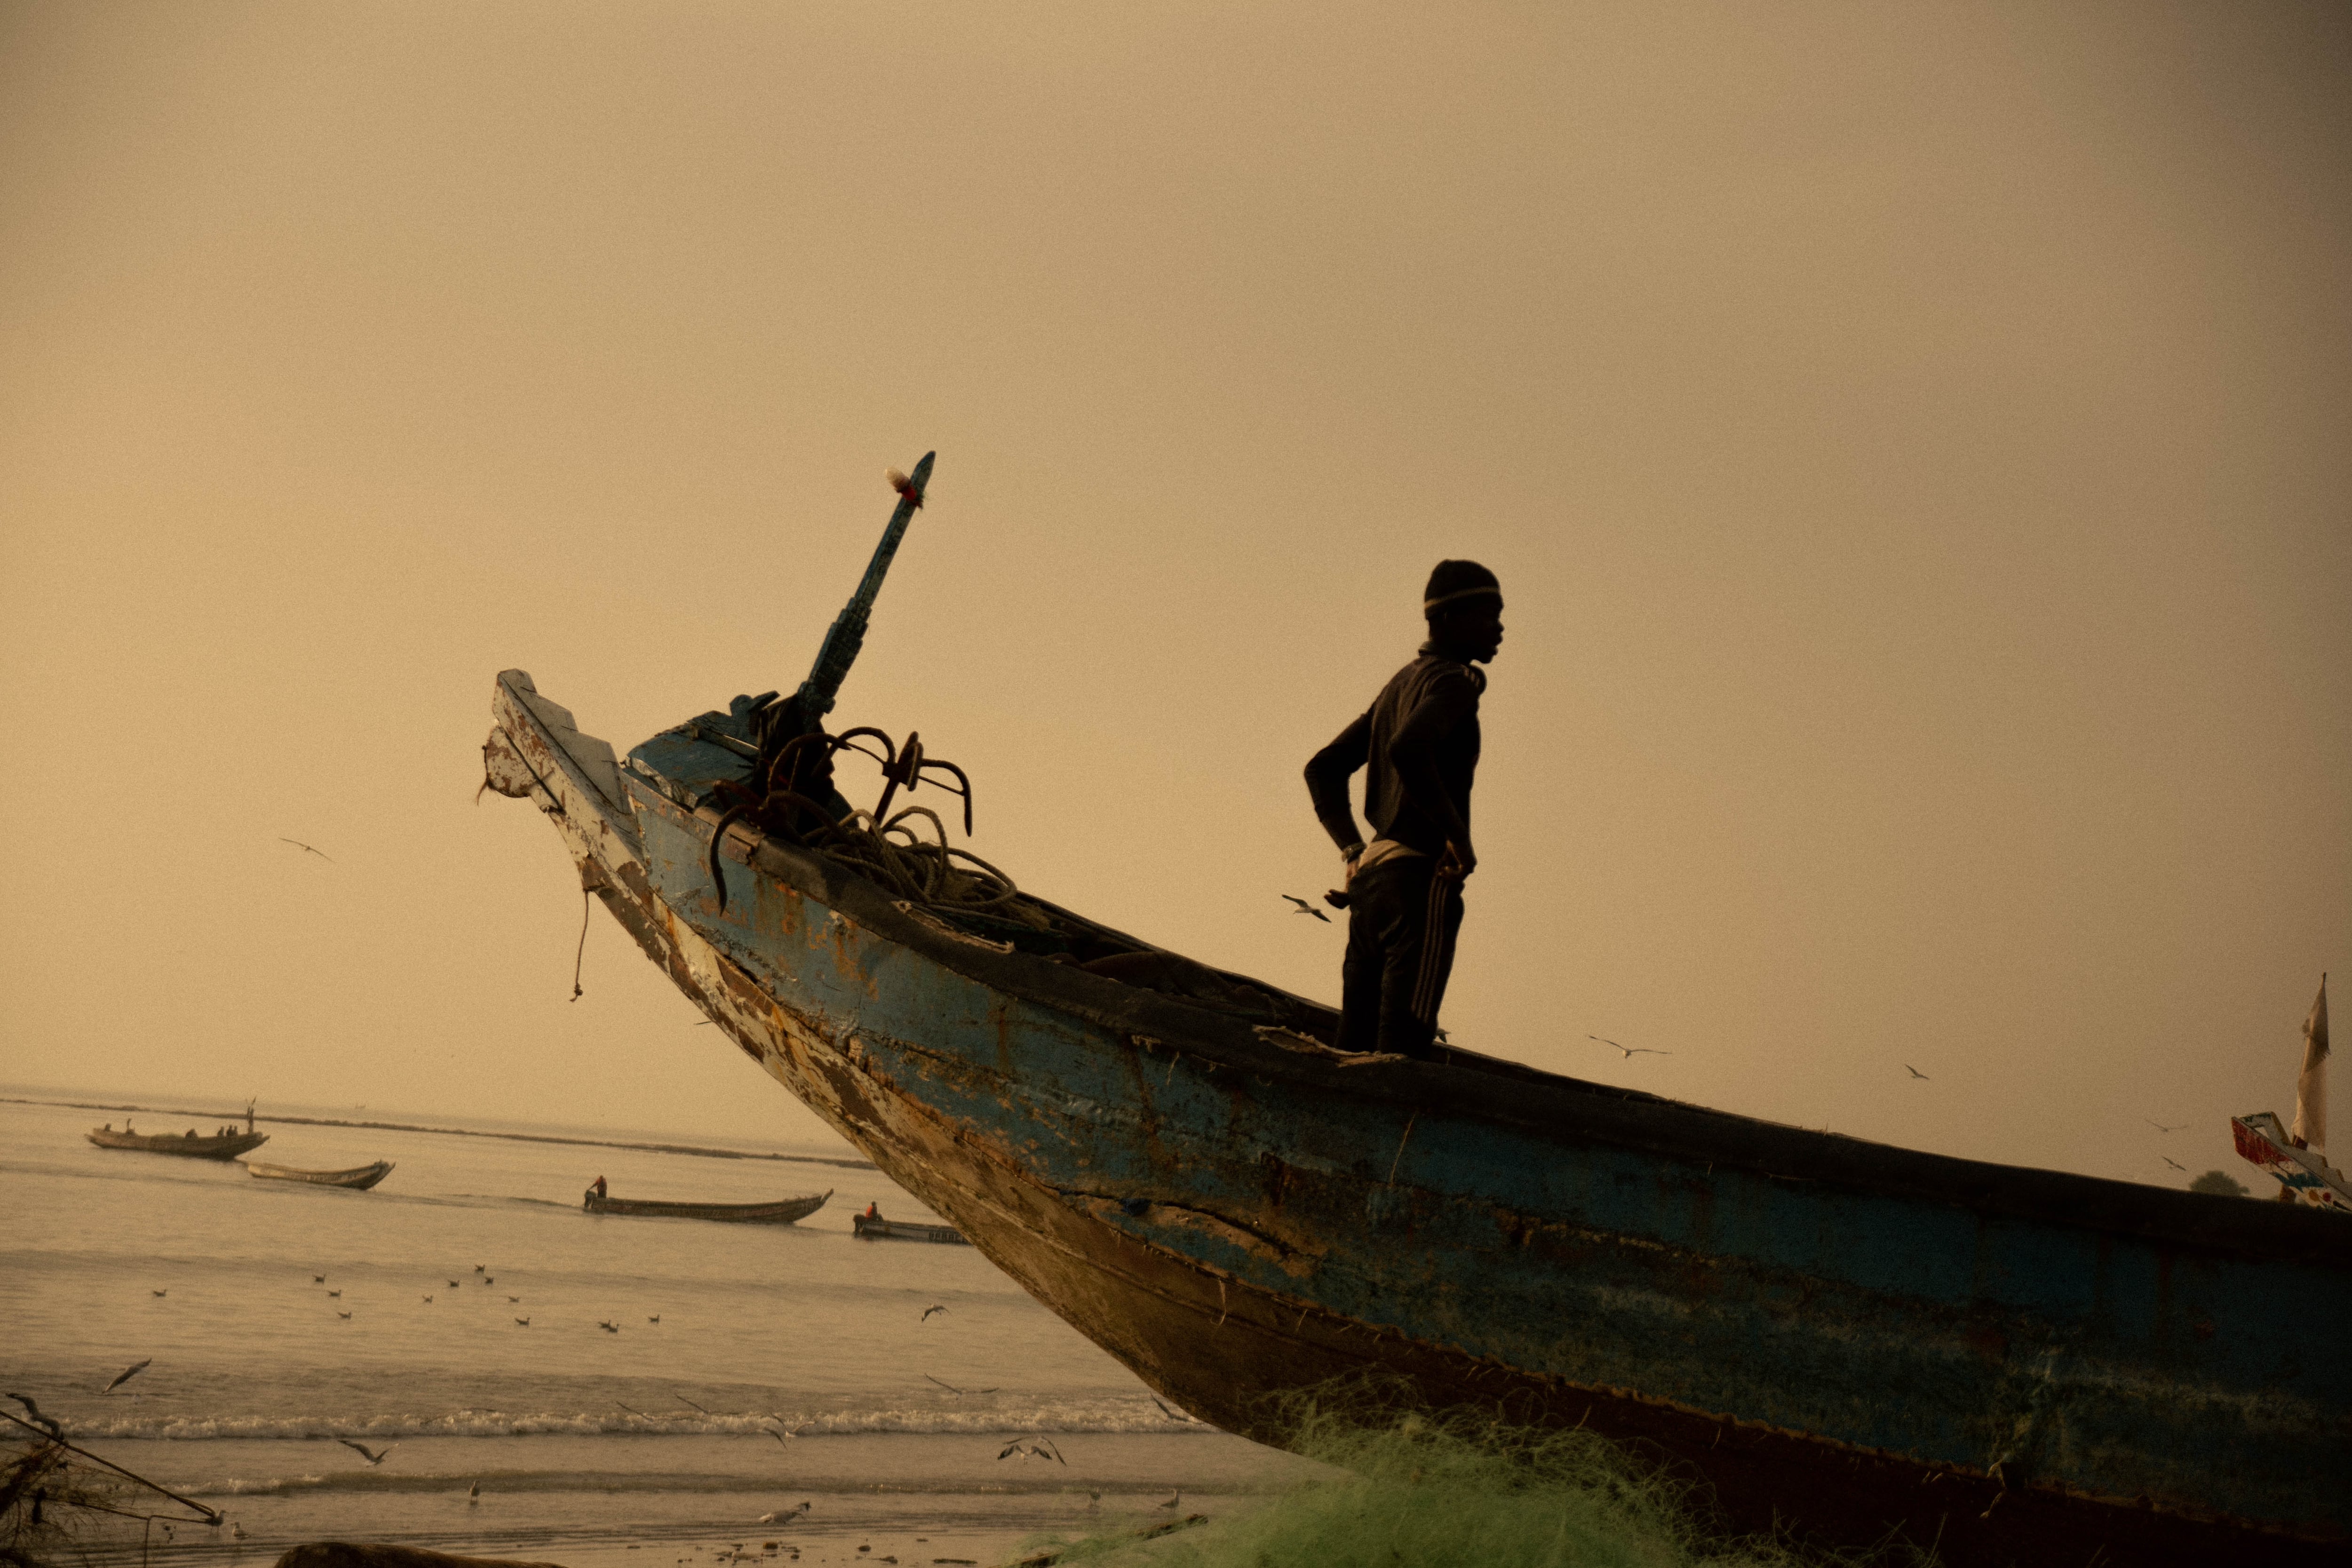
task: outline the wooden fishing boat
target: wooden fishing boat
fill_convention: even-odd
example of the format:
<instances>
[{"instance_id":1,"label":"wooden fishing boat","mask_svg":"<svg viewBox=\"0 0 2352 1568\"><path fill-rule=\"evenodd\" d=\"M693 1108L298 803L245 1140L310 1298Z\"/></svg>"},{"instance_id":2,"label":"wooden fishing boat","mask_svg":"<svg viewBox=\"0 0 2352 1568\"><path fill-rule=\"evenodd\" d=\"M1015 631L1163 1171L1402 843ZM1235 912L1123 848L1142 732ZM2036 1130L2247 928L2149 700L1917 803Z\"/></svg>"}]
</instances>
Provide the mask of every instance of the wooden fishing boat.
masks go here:
<instances>
[{"instance_id":1,"label":"wooden fishing boat","mask_svg":"<svg viewBox=\"0 0 2352 1568\"><path fill-rule=\"evenodd\" d=\"M698 1219L752 1224L792 1224L819 1210L832 1194L830 1190L824 1194L773 1202L745 1204L712 1204L622 1199L589 1194L583 1205L590 1214Z\"/></svg>"},{"instance_id":2,"label":"wooden fishing boat","mask_svg":"<svg viewBox=\"0 0 2352 1568\"><path fill-rule=\"evenodd\" d=\"M969 1245L969 1240L952 1226L869 1217L861 1214L854 1216L854 1235L860 1239L894 1239L941 1244Z\"/></svg>"},{"instance_id":3,"label":"wooden fishing boat","mask_svg":"<svg viewBox=\"0 0 2352 1568\"><path fill-rule=\"evenodd\" d=\"M1725 1524L1843 1546L1934 1542L1947 1562L2045 1565L2340 1560L2352 1516L2352 1227L2311 1210L1939 1156L1748 1119L1455 1050L1435 1064L1339 1054L1332 1011L1244 976L1207 969L1026 893L981 909L894 882L846 829L813 833L743 784L818 790L777 736L825 712L841 637L865 626L853 599L782 724L773 699L739 699L617 757L517 670L497 678L487 782L547 814L586 889L735 1044L1023 1286L1181 1407L1222 1427L1282 1440L1272 1395L1366 1372L1400 1379L1424 1401L1604 1432L1700 1482ZM913 737L884 756L891 789L925 781ZM921 484L920 468L859 595L866 605Z\"/></svg>"},{"instance_id":4,"label":"wooden fishing boat","mask_svg":"<svg viewBox=\"0 0 2352 1568\"><path fill-rule=\"evenodd\" d=\"M246 1162L246 1170L255 1177L363 1191L373 1188L395 1168L394 1163L379 1161L361 1167L332 1171L305 1170L257 1162Z\"/></svg>"},{"instance_id":5,"label":"wooden fishing boat","mask_svg":"<svg viewBox=\"0 0 2352 1568\"><path fill-rule=\"evenodd\" d=\"M140 1151L217 1161L229 1161L267 1142L269 1135L248 1131L219 1135L196 1135L193 1130L179 1134L142 1134L102 1128L89 1131L85 1135L91 1143L103 1148Z\"/></svg>"}]
</instances>

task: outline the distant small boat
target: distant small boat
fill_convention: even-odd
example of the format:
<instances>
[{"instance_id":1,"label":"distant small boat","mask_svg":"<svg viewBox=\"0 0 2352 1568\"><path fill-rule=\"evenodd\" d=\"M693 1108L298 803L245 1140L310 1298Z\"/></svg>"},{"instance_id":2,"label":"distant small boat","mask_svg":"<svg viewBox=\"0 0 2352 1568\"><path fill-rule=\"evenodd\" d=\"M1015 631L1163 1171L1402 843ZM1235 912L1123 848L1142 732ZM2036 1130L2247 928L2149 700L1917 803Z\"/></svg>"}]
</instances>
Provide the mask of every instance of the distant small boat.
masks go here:
<instances>
[{"instance_id":1,"label":"distant small boat","mask_svg":"<svg viewBox=\"0 0 2352 1568\"><path fill-rule=\"evenodd\" d=\"M91 1143L102 1148L140 1151L219 1161L229 1161L268 1142L269 1135L248 1131L222 1135L196 1135L193 1130L180 1134L140 1134L104 1128L90 1131L85 1135Z\"/></svg>"},{"instance_id":2,"label":"distant small boat","mask_svg":"<svg viewBox=\"0 0 2352 1568\"><path fill-rule=\"evenodd\" d=\"M255 1177L364 1191L373 1187L395 1168L394 1163L379 1161L364 1166L336 1171L312 1171L248 1161L245 1168Z\"/></svg>"},{"instance_id":3,"label":"distant small boat","mask_svg":"<svg viewBox=\"0 0 2352 1568\"><path fill-rule=\"evenodd\" d=\"M585 1210L591 1214L701 1219L737 1223L792 1224L820 1209L832 1194L831 1189L822 1194L797 1197L778 1202L748 1204L709 1204L632 1200L598 1196L592 1192L584 1201Z\"/></svg>"},{"instance_id":4,"label":"distant small boat","mask_svg":"<svg viewBox=\"0 0 2352 1568\"><path fill-rule=\"evenodd\" d=\"M899 1239L936 1243L970 1245L968 1239L952 1226L898 1221L861 1215L854 1216L855 1234L860 1239Z\"/></svg>"}]
</instances>

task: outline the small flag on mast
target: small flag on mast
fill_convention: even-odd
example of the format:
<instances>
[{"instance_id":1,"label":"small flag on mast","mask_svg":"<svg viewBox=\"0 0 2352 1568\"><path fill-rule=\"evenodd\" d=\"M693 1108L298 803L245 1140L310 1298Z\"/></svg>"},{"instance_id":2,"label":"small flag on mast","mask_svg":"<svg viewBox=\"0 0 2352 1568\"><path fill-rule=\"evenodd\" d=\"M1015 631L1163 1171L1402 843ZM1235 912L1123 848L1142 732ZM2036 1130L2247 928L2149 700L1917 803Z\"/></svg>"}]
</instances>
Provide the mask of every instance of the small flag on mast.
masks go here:
<instances>
[{"instance_id":1,"label":"small flag on mast","mask_svg":"<svg viewBox=\"0 0 2352 1568\"><path fill-rule=\"evenodd\" d=\"M2297 1143L2313 1150L2324 1150L2326 1140L2326 1100L2324 1064L2329 1054L2325 973L2319 990L2304 1028L2306 1046L2297 1084L2296 1105L2292 1133Z\"/></svg>"}]
</instances>

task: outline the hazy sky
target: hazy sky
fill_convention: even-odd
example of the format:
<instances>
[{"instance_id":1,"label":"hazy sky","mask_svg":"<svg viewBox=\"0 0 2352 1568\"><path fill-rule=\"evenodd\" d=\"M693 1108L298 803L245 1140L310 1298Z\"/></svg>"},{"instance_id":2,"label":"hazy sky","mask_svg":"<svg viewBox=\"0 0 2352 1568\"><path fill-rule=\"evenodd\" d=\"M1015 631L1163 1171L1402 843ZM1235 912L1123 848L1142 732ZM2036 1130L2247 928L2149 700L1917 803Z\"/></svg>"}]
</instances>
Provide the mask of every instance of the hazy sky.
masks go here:
<instances>
[{"instance_id":1,"label":"hazy sky","mask_svg":"<svg viewBox=\"0 0 2352 1568\"><path fill-rule=\"evenodd\" d=\"M1477 876L1445 1022L1463 1042L1550 1068L1922 1148L2154 1181L2229 1165L2227 1115L2291 1106L2300 1024L2321 971L2352 962L2352 9L2328 5L795 5L788 4L100 5L0 5L0 710L12 748L0 904L0 1079L790 1135L814 1123L711 1031L599 911L570 998L581 896L554 834L522 803L474 795L494 673L515 665L620 749L734 694L797 682L890 510L881 474L936 447L940 464L838 716L922 737L976 780L979 851L1045 895L1207 960L1335 998L1342 931L1288 912L1337 875L1298 772L1412 651L1428 566L1467 554L1500 573L1510 633L1486 697ZM1623 1062L1588 1034L1672 1052Z\"/></svg>"}]
</instances>

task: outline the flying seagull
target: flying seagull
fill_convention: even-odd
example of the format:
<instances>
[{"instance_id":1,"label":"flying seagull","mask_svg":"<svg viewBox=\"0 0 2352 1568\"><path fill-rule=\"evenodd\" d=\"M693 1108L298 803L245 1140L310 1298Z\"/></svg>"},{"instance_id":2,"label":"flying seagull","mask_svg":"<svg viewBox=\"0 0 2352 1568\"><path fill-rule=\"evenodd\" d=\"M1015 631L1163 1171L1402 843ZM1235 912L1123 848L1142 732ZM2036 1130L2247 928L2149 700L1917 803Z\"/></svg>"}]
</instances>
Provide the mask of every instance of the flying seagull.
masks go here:
<instances>
[{"instance_id":1,"label":"flying seagull","mask_svg":"<svg viewBox=\"0 0 2352 1568\"><path fill-rule=\"evenodd\" d=\"M1305 900L1293 895L1285 894L1280 896L1296 906L1294 912L1311 916L1326 923L1331 923L1328 916Z\"/></svg>"},{"instance_id":2,"label":"flying seagull","mask_svg":"<svg viewBox=\"0 0 2352 1568\"><path fill-rule=\"evenodd\" d=\"M978 1390L964 1390L952 1386L927 1373L922 1375L929 1381L954 1394L961 1395L969 1394L991 1394L1001 1390L994 1387Z\"/></svg>"},{"instance_id":3,"label":"flying seagull","mask_svg":"<svg viewBox=\"0 0 2352 1568\"><path fill-rule=\"evenodd\" d=\"M1153 1394L1152 1401L1171 1420L1190 1424L1194 1423L1196 1418L1176 1410Z\"/></svg>"},{"instance_id":4,"label":"flying seagull","mask_svg":"<svg viewBox=\"0 0 2352 1568\"><path fill-rule=\"evenodd\" d=\"M2150 1119L2143 1119L2163 1134L2173 1131L2180 1130L2189 1124L2178 1124L2168 1125L2158 1123Z\"/></svg>"},{"instance_id":5,"label":"flying seagull","mask_svg":"<svg viewBox=\"0 0 2352 1568\"><path fill-rule=\"evenodd\" d=\"M926 1308L922 1313L919 1321L928 1321L929 1317L936 1313L946 1313L949 1310L945 1305L934 1304Z\"/></svg>"},{"instance_id":6,"label":"flying seagull","mask_svg":"<svg viewBox=\"0 0 2352 1568\"><path fill-rule=\"evenodd\" d=\"M332 858L313 847L299 841L280 835L279 841L294 845L308 853L332 862Z\"/></svg>"},{"instance_id":7,"label":"flying seagull","mask_svg":"<svg viewBox=\"0 0 2352 1568\"><path fill-rule=\"evenodd\" d=\"M791 1439L794 1438L813 1426L814 1422L803 1422L799 1426L783 1427L780 1418L772 1416L768 1419L778 1421L778 1428L764 1427L761 1429L778 1440L781 1445L789 1447Z\"/></svg>"},{"instance_id":8,"label":"flying seagull","mask_svg":"<svg viewBox=\"0 0 2352 1568\"><path fill-rule=\"evenodd\" d=\"M1673 1054L1672 1052L1650 1047L1627 1047L1616 1041L1594 1035L1589 1035L1588 1038L1609 1045L1623 1053L1625 1059L1630 1059L1631 1056L1636 1054Z\"/></svg>"},{"instance_id":9,"label":"flying seagull","mask_svg":"<svg viewBox=\"0 0 2352 1568\"><path fill-rule=\"evenodd\" d=\"M1048 1458L1063 1463L1066 1468L1066 1460L1061 1457L1050 1439L1024 1439L1016 1438L1003 1448L997 1457L1000 1461L1012 1457Z\"/></svg>"},{"instance_id":10,"label":"flying seagull","mask_svg":"<svg viewBox=\"0 0 2352 1568\"><path fill-rule=\"evenodd\" d=\"M2168 1156L2160 1156L2168 1166L2186 1174L2186 1167L2172 1160Z\"/></svg>"},{"instance_id":11,"label":"flying seagull","mask_svg":"<svg viewBox=\"0 0 2352 1568\"><path fill-rule=\"evenodd\" d=\"M380 1452L372 1451L363 1445L347 1438L337 1438L338 1442L362 1455L371 1468L380 1466L394 1448L399 1446L396 1442L388 1446Z\"/></svg>"},{"instance_id":12,"label":"flying seagull","mask_svg":"<svg viewBox=\"0 0 2352 1568\"><path fill-rule=\"evenodd\" d=\"M132 1364L115 1376L106 1386L101 1394L109 1394L131 1379L152 1363L152 1357Z\"/></svg>"},{"instance_id":13,"label":"flying seagull","mask_svg":"<svg viewBox=\"0 0 2352 1568\"><path fill-rule=\"evenodd\" d=\"M1929 1080L1929 1076L1920 1072L1907 1064L1904 1064L1906 1070L1914 1079Z\"/></svg>"},{"instance_id":14,"label":"flying seagull","mask_svg":"<svg viewBox=\"0 0 2352 1568\"><path fill-rule=\"evenodd\" d=\"M20 1394L11 1394L7 1395L24 1406L32 1423L47 1430L52 1438L62 1439L63 1436L62 1429L57 1422L41 1412L33 1399Z\"/></svg>"}]
</instances>

